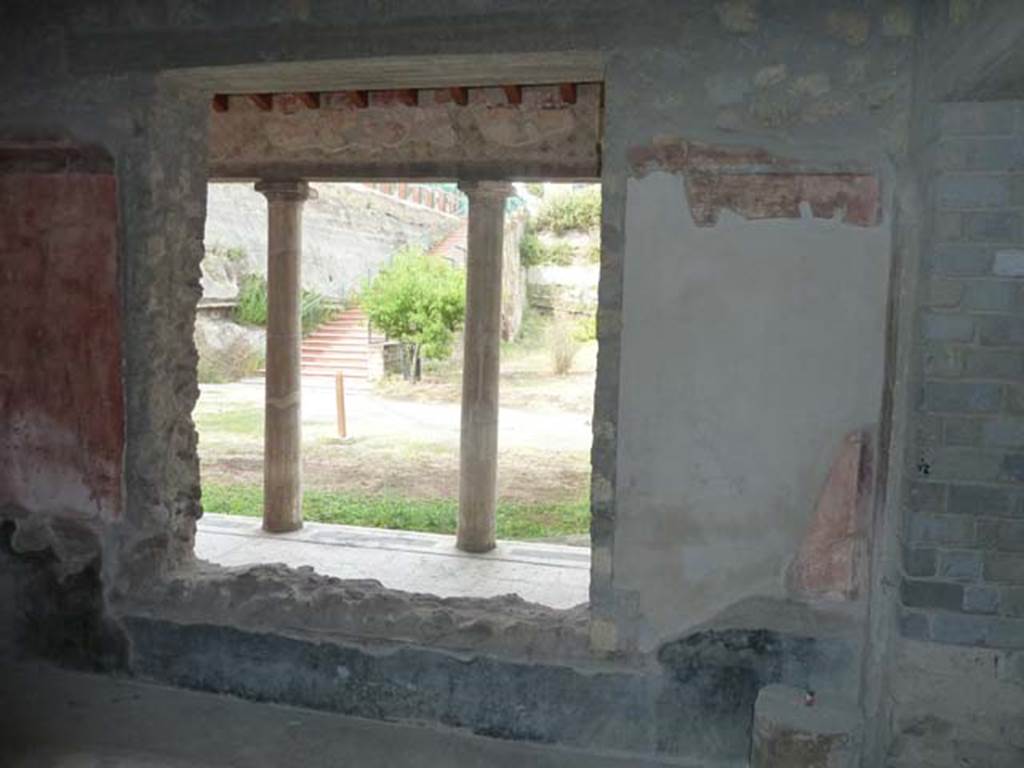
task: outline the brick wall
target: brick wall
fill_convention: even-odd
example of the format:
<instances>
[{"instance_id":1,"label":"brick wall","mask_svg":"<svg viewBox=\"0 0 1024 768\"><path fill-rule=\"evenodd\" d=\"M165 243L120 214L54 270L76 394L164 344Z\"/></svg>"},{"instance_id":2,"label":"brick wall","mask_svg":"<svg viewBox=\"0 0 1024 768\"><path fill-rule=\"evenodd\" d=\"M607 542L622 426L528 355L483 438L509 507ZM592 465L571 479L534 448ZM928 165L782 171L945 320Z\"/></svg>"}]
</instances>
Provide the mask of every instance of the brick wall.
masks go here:
<instances>
[{"instance_id":1,"label":"brick wall","mask_svg":"<svg viewBox=\"0 0 1024 768\"><path fill-rule=\"evenodd\" d=\"M950 644L1011 648L1024 648L1024 102L949 104L939 110L935 142L930 151L930 237L923 255L917 329L918 390L913 419L915 431L903 526L902 633L908 637Z\"/></svg>"}]
</instances>

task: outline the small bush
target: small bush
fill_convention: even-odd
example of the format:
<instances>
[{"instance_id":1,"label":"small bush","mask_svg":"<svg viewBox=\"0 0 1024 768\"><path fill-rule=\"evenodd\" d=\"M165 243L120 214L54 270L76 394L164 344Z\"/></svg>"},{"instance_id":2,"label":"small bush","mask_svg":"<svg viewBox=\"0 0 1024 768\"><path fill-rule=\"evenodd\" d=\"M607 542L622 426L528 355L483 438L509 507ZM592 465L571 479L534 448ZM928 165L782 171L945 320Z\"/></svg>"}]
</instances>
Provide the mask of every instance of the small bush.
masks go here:
<instances>
[{"instance_id":1,"label":"small bush","mask_svg":"<svg viewBox=\"0 0 1024 768\"><path fill-rule=\"evenodd\" d=\"M570 231L589 231L599 226L601 217L601 192L599 187L592 187L549 200L543 206L536 219L537 229L544 231L549 231L555 234L563 234Z\"/></svg>"},{"instance_id":2,"label":"small bush","mask_svg":"<svg viewBox=\"0 0 1024 768\"><path fill-rule=\"evenodd\" d=\"M524 234L520 242L520 257L522 265L528 267L549 264L566 266L572 264L574 257L573 248L568 243L559 242L552 245L548 245L541 241L537 235L532 229L528 229Z\"/></svg>"},{"instance_id":3,"label":"small bush","mask_svg":"<svg viewBox=\"0 0 1024 768\"><path fill-rule=\"evenodd\" d=\"M206 255L218 257L230 263L239 263L244 261L247 257L246 251L242 248L238 246L225 246L218 244L211 244L206 249Z\"/></svg>"},{"instance_id":4,"label":"small bush","mask_svg":"<svg viewBox=\"0 0 1024 768\"><path fill-rule=\"evenodd\" d=\"M542 183L538 182L530 182L525 185L527 191L532 195L541 199L544 195L544 187Z\"/></svg>"},{"instance_id":5,"label":"small bush","mask_svg":"<svg viewBox=\"0 0 1024 768\"><path fill-rule=\"evenodd\" d=\"M577 321L574 333L574 338L582 344L597 339L597 319L596 314L592 314Z\"/></svg>"},{"instance_id":6,"label":"small bush","mask_svg":"<svg viewBox=\"0 0 1024 768\"><path fill-rule=\"evenodd\" d=\"M267 286L266 279L259 275L252 274L242 277L235 314L236 321L243 324L265 327L267 323ZM301 318L302 334L306 335L331 318L335 312L335 308L328 298L313 290L303 288L301 298Z\"/></svg>"},{"instance_id":7,"label":"small bush","mask_svg":"<svg viewBox=\"0 0 1024 768\"><path fill-rule=\"evenodd\" d=\"M576 329L571 321L564 317L556 317L548 327L547 336L548 346L551 357L553 373L560 376L565 375L571 370L574 358L580 347L580 343L576 337Z\"/></svg>"},{"instance_id":8,"label":"small bush","mask_svg":"<svg viewBox=\"0 0 1024 768\"><path fill-rule=\"evenodd\" d=\"M244 324L265 327L267 322L267 285L264 277L254 274L244 275L240 282L237 306L235 312L235 317L238 322Z\"/></svg>"},{"instance_id":9,"label":"small bush","mask_svg":"<svg viewBox=\"0 0 1024 768\"><path fill-rule=\"evenodd\" d=\"M543 247L544 263L562 266L572 265L574 258L574 250L570 244L563 242L559 242L552 245Z\"/></svg>"},{"instance_id":10,"label":"small bush","mask_svg":"<svg viewBox=\"0 0 1024 768\"><path fill-rule=\"evenodd\" d=\"M520 241L520 260L522 265L526 267L536 266L541 263L540 252L542 246L536 233L529 227L524 233Z\"/></svg>"}]
</instances>

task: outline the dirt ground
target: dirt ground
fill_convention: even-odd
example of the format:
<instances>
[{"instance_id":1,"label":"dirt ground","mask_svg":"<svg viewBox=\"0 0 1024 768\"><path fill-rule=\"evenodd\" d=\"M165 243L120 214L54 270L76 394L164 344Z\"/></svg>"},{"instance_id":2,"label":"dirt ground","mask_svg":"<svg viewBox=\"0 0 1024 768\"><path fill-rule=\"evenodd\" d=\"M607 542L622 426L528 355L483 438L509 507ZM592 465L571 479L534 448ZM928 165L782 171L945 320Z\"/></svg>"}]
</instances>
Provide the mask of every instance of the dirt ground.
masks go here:
<instances>
[{"instance_id":1,"label":"dirt ground","mask_svg":"<svg viewBox=\"0 0 1024 768\"><path fill-rule=\"evenodd\" d=\"M410 498L452 499L458 496L458 450L453 446L437 443L401 443L385 438L366 437L345 441L330 438L304 443L303 484L306 489L339 490L376 495L386 494ZM555 502L575 499L586 493L589 480L589 454L585 452L552 452L509 449L499 452L499 496L503 499L528 502ZM231 446L200 442L202 476L204 481L247 484L262 484L262 429L254 438Z\"/></svg>"},{"instance_id":2,"label":"dirt ground","mask_svg":"<svg viewBox=\"0 0 1024 768\"><path fill-rule=\"evenodd\" d=\"M576 413L589 417L592 413L597 352L597 342L593 340L581 344L575 356L572 368L567 374L559 376L552 374L548 348L543 344L543 328L535 328L524 342L503 345L502 353L500 387L500 401L504 407L528 410L547 410ZM461 363L457 358L441 364L427 363L422 380L416 384L394 378L381 382L376 391L383 397L424 402L459 402L461 395Z\"/></svg>"},{"instance_id":3,"label":"dirt ground","mask_svg":"<svg viewBox=\"0 0 1024 768\"><path fill-rule=\"evenodd\" d=\"M430 371L421 383L387 382L374 391L349 393L347 400L348 440L337 437L333 386L329 381L310 379L303 382L303 483L305 488L431 499L455 499L458 493L459 395L457 367L450 366L438 372ZM590 411L592 406L595 346L593 342L581 348L573 371L563 377L550 374L544 350L516 350L503 361L499 423L499 497L515 502L556 502L583 499L589 491ZM202 477L205 482L262 485L263 423L263 382L256 379L231 384L203 385L194 415L198 429Z\"/></svg>"}]
</instances>

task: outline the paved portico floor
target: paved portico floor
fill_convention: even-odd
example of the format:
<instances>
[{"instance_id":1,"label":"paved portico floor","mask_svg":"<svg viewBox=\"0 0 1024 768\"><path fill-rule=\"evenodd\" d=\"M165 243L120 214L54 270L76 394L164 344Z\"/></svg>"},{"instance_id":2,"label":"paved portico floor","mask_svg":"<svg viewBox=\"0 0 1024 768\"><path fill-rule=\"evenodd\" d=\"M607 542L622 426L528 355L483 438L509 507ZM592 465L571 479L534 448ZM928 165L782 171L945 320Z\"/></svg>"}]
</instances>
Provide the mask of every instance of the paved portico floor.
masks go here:
<instances>
[{"instance_id":1,"label":"paved portico floor","mask_svg":"<svg viewBox=\"0 0 1024 768\"><path fill-rule=\"evenodd\" d=\"M522 541L499 541L497 548L488 554L466 554L454 548L454 536L307 522L301 530L286 534L264 533L260 518L207 514L200 520L196 540L196 555L228 567L258 563L284 563L290 566L313 566L318 573L349 579L376 579L386 587L411 592L425 592L443 596L490 597L514 592L526 600L558 608L568 608L588 600L590 561L590 548Z\"/></svg>"}]
</instances>

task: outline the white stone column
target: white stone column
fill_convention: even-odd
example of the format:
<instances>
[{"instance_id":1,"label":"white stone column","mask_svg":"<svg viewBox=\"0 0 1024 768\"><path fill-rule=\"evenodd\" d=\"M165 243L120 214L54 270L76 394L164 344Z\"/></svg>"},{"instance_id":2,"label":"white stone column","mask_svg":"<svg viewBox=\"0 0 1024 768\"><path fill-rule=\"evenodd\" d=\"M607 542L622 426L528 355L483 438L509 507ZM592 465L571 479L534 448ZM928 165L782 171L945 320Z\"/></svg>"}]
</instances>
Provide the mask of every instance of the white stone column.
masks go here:
<instances>
[{"instance_id":1,"label":"white stone column","mask_svg":"<svg viewBox=\"0 0 1024 768\"><path fill-rule=\"evenodd\" d=\"M467 552L485 552L494 548L496 536L497 436L499 397L499 353L500 349L502 264L505 202L512 189L506 182L463 182L459 187L468 197L468 238L461 422L459 500L457 547Z\"/></svg>"},{"instance_id":2,"label":"white stone column","mask_svg":"<svg viewBox=\"0 0 1024 768\"><path fill-rule=\"evenodd\" d=\"M260 181L254 187L268 199L267 326L266 342L264 490L263 529L269 532L286 532L296 530L302 527L301 493L301 218L303 201L315 196L305 181Z\"/></svg>"}]
</instances>

